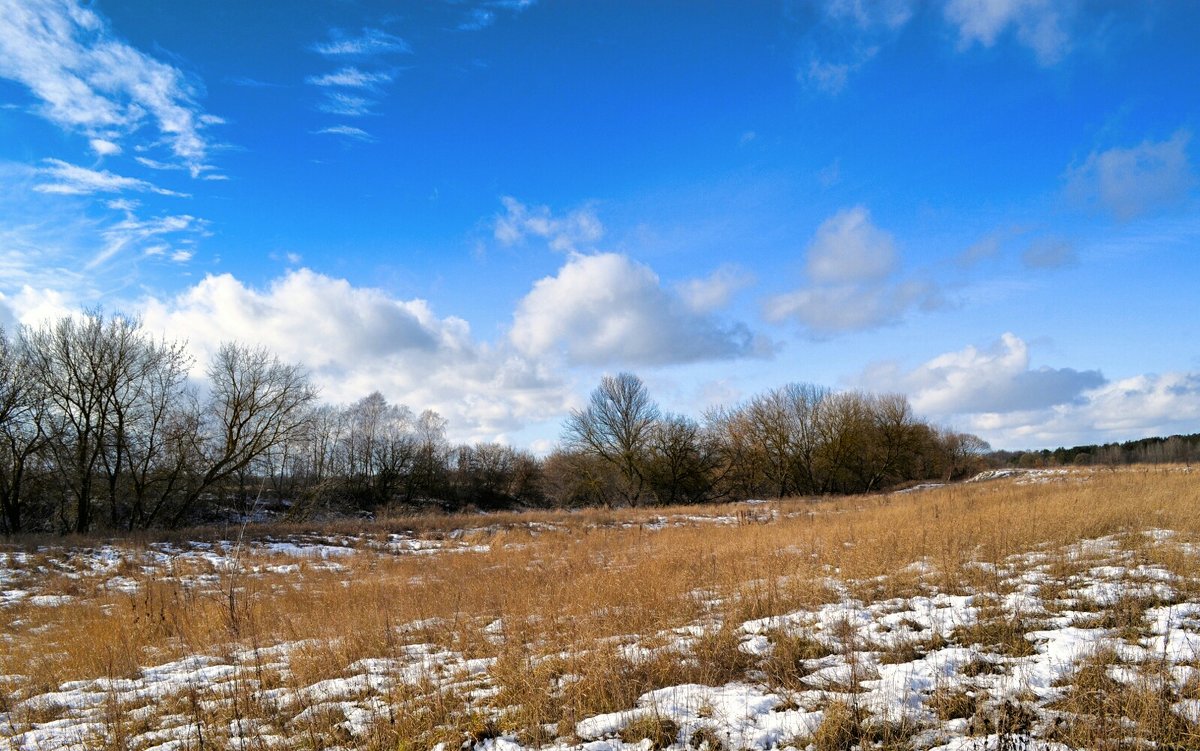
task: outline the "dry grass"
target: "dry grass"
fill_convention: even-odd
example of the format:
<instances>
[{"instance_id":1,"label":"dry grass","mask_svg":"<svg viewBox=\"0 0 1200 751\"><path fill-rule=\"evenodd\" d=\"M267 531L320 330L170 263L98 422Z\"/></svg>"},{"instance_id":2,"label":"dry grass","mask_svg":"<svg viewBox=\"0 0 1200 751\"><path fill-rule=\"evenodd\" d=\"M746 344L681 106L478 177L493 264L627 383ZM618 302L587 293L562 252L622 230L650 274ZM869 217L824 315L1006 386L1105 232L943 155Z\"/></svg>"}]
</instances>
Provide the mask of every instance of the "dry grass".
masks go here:
<instances>
[{"instance_id":1,"label":"dry grass","mask_svg":"<svg viewBox=\"0 0 1200 751\"><path fill-rule=\"evenodd\" d=\"M250 535L353 536L358 555L299 560L250 548L233 570L191 556L168 565L137 562L154 551L147 537L112 543L129 553L116 570L97 575L65 554L70 545L95 546L96 541L25 540L7 549L30 554L9 567L21 585L70 598L53 607L20 600L0 610L0 674L21 676L6 706L11 726L28 727L63 715L64 708L16 709L20 698L51 692L69 681L136 678L147 667L202 654L241 665L248 678L237 697L218 708L204 685L173 708L218 738L237 716L298 715L309 698L278 713L260 699L267 690L303 698L305 686L351 675L350 666L361 660L410 660L414 643L456 656L445 671L461 670L461 660L486 659L486 676L441 674L376 697L394 710L378 718L370 736L347 737L345 715L320 707L300 722L277 720L272 733L306 739L309 747L424 748L444 741L448 748L510 732L531 745L572 736L576 721L633 706L646 691L677 684L758 680L781 689L803 690L811 662L837 652L801 629L769 634L773 650L761 658L740 650L736 626L748 620L814 608L837 598L827 582L834 576L865 602L926 593L1006 592L1009 582L979 561L998 565L1014 554L1062 549L1080 540L1150 529L1172 529L1184 540L1200 539L1200 479L1180 471L1137 470L1073 474L1053 483L1023 485L1008 481L952 486L916 494L776 502L747 516L744 507L516 513L480 517L432 516L323 527L277 527ZM979 620L943 637L925 633L883 655L882 663L908 661L952 643L980 645L1004 660L1034 653L1026 634L1038 624L993 602L983 605ZM812 742L818 748L843 748L851 724L856 741L871 740L870 724L851 707L833 703ZM1138 538L1139 560L1165 567L1181 579L1181 594L1200 589L1200 558L1163 550L1149 538ZM398 533L482 547L476 551L411 556L368 550ZM1136 598L1096 613L1094 626L1144 637L1146 610L1158 601ZM1101 716L1112 701L1149 701L1098 683L1093 694L1068 695L1072 712ZM1092 561L1058 555L1045 564L1054 583L1086 573ZM1134 720L1164 727L1152 740L1170 744L1191 730L1147 709ZM246 651L286 643L299 645L282 658L248 659ZM143 732L115 707L110 738ZM962 716L969 697L945 696L937 715ZM994 729L1020 723L1012 707L978 723ZM681 731L661 724L643 736L656 748ZM221 530L195 530L171 536L175 540L220 540ZM132 581L131 594L104 586L118 574ZM844 651L863 647L852 628L840 635ZM694 515L727 516L722 523L695 521ZM717 736L694 741L716 749Z\"/></svg>"}]
</instances>

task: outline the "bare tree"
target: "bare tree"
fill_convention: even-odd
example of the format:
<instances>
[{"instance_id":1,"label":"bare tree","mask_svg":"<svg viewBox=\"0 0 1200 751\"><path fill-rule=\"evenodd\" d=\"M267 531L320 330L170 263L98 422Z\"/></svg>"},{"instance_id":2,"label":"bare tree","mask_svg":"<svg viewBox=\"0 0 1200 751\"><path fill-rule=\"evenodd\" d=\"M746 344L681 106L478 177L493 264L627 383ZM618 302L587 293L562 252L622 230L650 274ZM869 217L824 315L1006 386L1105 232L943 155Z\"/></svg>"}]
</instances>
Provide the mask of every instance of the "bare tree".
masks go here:
<instances>
[{"instance_id":1,"label":"bare tree","mask_svg":"<svg viewBox=\"0 0 1200 751\"><path fill-rule=\"evenodd\" d=\"M44 388L54 428L55 465L67 496L74 501L73 517L65 507L59 512L64 525L78 532L88 532L94 520L96 481L102 479L110 509L110 520L115 522L120 514L118 507L118 487L128 467L131 433L159 368L175 369L170 377L182 379L184 357L179 346L155 342L142 330L140 320L118 314L107 317L98 311L86 311L81 317L65 317L40 329L24 331L23 346L29 354L32 372Z\"/></svg>"},{"instance_id":2,"label":"bare tree","mask_svg":"<svg viewBox=\"0 0 1200 751\"><path fill-rule=\"evenodd\" d=\"M172 519L173 526L181 523L202 494L218 482L246 468L273 448L289 442L303 439L309 428L310 407L318 394L300 365L283 363L266 349L227 343L220 347L207 370L210 386L208 403L202 414L198 443L199 453L204 459L204 466L192 476L187 496Z\"/></svg>"},{"instance_id":3,"label":"bare tree","mask_svg":"<svg viewBox=\"0 0 1200 751\"><path fill-rule=\"evenodd\" d=\"M946 464L946 473L945 478L947 482L977 470L982 466L983 456L991 447L987 442L973 434L956 432L949 430L944 430L939 433L939 439Z\"/></svg>"},{"instance_id":4,"label":"bare tree","mask_svg":"<svg viewBox=\"0 0 1200 751\"><path fill-rule=\"evenodd\" d=\"M710 499L718 456L709 437L694 420L680 415L667 414L654 425L649 442L648 480L657 501L666 504L699 503Z\"/></svg>"},{"instance_id":5,"label":"bare tree","mask_svg":"<svg viewBox=\"0 0 1200 751\"><path fill-rule=\"evenodd\" d=\"M654 427L659 417L659 409L651 399L641 379L631 373L621 373L615 376L603 376L600 386L593 391L586 409L572 411L565 426L564 441L572 449L594 454L617 468L624 482L624 497L629 504L636 505L641 501L646 486L645 467L647 449Z\"/></svg>"},{"instance_id":6,"label":"bare tree","mask_svg":"<svg viewBox=\"0 0 1200 751\"><path fill-rule=\"evenodd\" d=\"M27 351L19 342L14 345L0 327L0 507L4 532L11 535L22 531L25 500L23 494L27 472L49 440L48 402L40 381L33 374Z\"/></svg>"}]
</instances>

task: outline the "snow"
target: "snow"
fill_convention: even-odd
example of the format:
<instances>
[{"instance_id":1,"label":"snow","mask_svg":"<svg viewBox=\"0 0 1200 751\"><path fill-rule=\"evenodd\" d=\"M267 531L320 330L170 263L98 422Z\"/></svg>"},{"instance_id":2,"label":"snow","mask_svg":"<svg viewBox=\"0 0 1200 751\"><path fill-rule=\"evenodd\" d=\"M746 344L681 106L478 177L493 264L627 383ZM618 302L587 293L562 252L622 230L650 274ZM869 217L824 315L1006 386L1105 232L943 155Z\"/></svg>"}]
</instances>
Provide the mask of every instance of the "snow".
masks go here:
<instances>
[{"instance_id":1,"label":"snow","mask_svg":"<svg viewBox=\"0 0 1200 751\"><path fill-rule=\"evenodd\" d=\"M1081 663L1109 649L1118 657L1108 674L1124 684L1157 681L1164 691L1179 691L1200 677L1200 602L1187 599L1196 587L1133 552L1140 543L1189 550L1190 543L1169 529L1085 539L1059 549L1042 548L972 565L1010 582L1012 591L947 594L936 590L937 572L929 560L916 560L897 573L919 582L916 595L873 601L854 596L879 583L848 581L831 574L825 583L836 601L739 623L715 623L712 617L658 634L624 636L611 643L633 661L670 651L685 655L691 644L721 627L734 629L738 650L756 660L769 660L782 637L803 635L825 645L831 654L805 662L802 685L786 691L753 670L728 685L682 684L644 692L630 708L573 720L574 736L559 737L550 747L560 751L646 751L647 743L624 743L619 735L630 723L647 718L669 718L679 730L673 749L684 749L696 733L714 733L728 749L803 749L833 700L845 700L879 721L907 721L922 729L913 739L914 748L959 751L1010 748L1012 740L994 736L967 737L965 720L939 721L929 703L938 691L974 691L992 703L1011 700L1049 717L1049 704L1064 696ZM418 690L453 691L499 716L505 709L488 704L500 693L491 675L495 658L466 655L432 642L429 632L447 625L435 617L393 626L397 643L388 653L361 657L320 678L299 684L290 669L296 656L320 644L311 640L214 650L146 666L134 677L73 681L37 688L21 675L0 676L0 688L15 697L0 714L0 749L89 749L104 745L112 729L105 715L116 702L141 731L127 742L130 749L172 751L196 747L196 718L166 711L173 699L193 697L192 711L226 712L238 691L250 691L257 703L279 716L234 718L221 725L219 743L231 748L294 749L304 744L297 724L332 716L352 749L401 708L391 703ZM227 581L230 572L257 577L299 578L314 567L335 567L355 556L417 556L483 554L492 549L461 533L428 540L402 534L379 537L310 536L245 542L158 544L127 550L113 546L39 551L37 559L15 551L0 555L0 607L52 608L82 597L51 590L54 577L95 583L97 590L132 596L142 587L133 571L154 572L201 590ZM1021 624L1033 654L1019 657L989 651L990 645L965 643L959 634L997 612ZM1092 626L1096 613L1080 610L1139 601L1145 613L1135 634ZM473 751L526 751L516 735L504 735L476 741ZM479 626L497 644L519 628L503 618L485 618ZM1182 718L1200 726L1200 699L1180 697L1169 705ZM702 523L681 514L653 519L642 528ZM1054 481L1074 476L1066 472L1020 473L1021 480ZM1056 560L1077 565L1056 580L1047 572ZM719 607L721 594L697 589L696 600ZM283 677L276 685L259 685L264 669ZM1040 740L1036 748L1067 751L1063 745ZM738 518L721 516L703 523L745 523ZM967 668L985 663L992 668L981 673ZM777 511L755 507L765 517Z\"/></svg>"}]
</instances>

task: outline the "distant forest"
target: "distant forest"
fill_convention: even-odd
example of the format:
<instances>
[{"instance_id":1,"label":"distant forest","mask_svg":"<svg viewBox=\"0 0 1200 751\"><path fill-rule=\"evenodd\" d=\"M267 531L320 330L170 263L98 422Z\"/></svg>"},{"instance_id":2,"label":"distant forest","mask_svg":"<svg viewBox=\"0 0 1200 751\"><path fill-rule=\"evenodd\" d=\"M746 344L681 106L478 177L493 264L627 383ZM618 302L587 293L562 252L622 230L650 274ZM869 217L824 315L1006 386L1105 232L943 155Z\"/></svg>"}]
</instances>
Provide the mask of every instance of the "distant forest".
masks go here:
<instances>
[{"instance_id":1,"label":"distant forest","mask_svg":"<svg viewBox=\"0 0 1200 751\"><path fill-rule=\"evenodd\" d=\"M501 444L452 445L446 438L446 420L431 409L418 413L375 392L349 405L323 404L303 367L283 362L267 350L227 342L207 364L203 390L188 379L194 364L181 343L151 336L136 319L92 311L0 336L0 528L5 534L134 530L264 518L307 519L442 510L679 504L868 492L966 476L985 467L988 445L978 438L916 419L906 398L789 384L695 418L662 412L638 377L627 373L604 377L585 407L570 413L563 426L559 448L545 458Z\"/></svg>"},{"instance_id":2,"label":"distant forest","mask_svg":"<svg viewBox=\"0 0 1200 751\"><path fill-rule=\"evenodd\" d=\"M1133 464L1155 464L1168 463L1189 465L1200 458L1200 433L1165 437L1153 437L1116 443L1084 445L1067 448L1019 451L995 451L988 454L988 459L997 466L1026 467L1071 466L1087 466L1091 465L1110 466Z\"/></svg>"}]
</instances>

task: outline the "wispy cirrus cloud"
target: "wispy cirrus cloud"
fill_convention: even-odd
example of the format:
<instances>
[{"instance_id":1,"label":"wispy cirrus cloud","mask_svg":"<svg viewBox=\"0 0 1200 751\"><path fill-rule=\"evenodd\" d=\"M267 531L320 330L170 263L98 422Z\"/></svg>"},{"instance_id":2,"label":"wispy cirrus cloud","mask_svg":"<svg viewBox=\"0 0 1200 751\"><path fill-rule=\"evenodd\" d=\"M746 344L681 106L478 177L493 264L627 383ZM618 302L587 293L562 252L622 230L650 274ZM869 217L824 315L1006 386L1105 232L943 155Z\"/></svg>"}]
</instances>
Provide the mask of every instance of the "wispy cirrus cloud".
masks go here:
<instances>
[{"instance_id":1,"label":"wispy cirrus cloud","mask_svg":"<svg viewBox=\"0 0 1200 751\"><path fill-rule=\"evenodd\" d=\"M365 97L337 92L327 92L324 100L316 106L322 111L331 114L354 117L372 114L372 108L378 101Z\"/></svg>"},{"instance_id":2,"label":"wispy cirrus cloud","mask_svg":"<svg viewBox=\"0 0 1200 751\"><path fill-rule=\"evenodd\" d=\"M141 219L129 210L123 219L111 224L100 232L106 244L84 265L87 270L98 269L119 254L131 250L140 250L142 255L155 256L165 255L179 264L188 261L194 256L194 250L190 247L196 237L207 234L205 221L186 214L161 216L149 219ZM178 243L174 247L158 244L164 239Z\"/></svg>"},{"instance_id":3,"label":"wispy cirrus cloud","mask_svg":"<svg viewBox=\"0 0 1200 751\"><path fill-rule=\"evenodd\" d=\"M384 83L390 82L393 78L392 74L385 72L365 72L353 66L348 66L320 76L312 76L307 79L308 83L319 86L335 86L351 88L373 89Z\"/></svg>"},{"instance_id":4,"label":"wispy cirrus cloud","mask_svg":"<svg viewBox=\"0 0 1200 751\"><path fill-rule=\"evenodd\" d=\"M59 159L50 158L43 161L47 166L37 170L42 182L35 183L33 190L44 193L66 195L88 195L98 193L121 193L126 191L149 192L163 195L184 197L187 195L159 187L145 180L118 175L106 170L94 170L72 164Z\"/></svg>"},{"instance_id":5,"label":"wispy cirrus cloud","mask_svg":"<svg viewBox=\"0 0 1200 751\"><path fill-rule=\"evenodd\" d=\"M131 46L116 36L105 19L91 8L70 0L0 0L0 76L24 85L37 102L33 110L63 130L88 137L94 150L101 155L119 153L121 141L135 136L149 124L158 133L144 145L166 144L172 159L188 168L195 177L210 167L206 163L211 144L204 130L222 120L204 113L197 101L197 89L182 71Z\"/></svg>"},{"instance_id":6,"label":"wispy cirrus cloud","mask_svg":"<svg viewBox=\"0 0 1200 751\"><path fill-rule=\"evenodd\" d=\"M343 29L335 28L330 30L328 40L315 43L310 48L315 52L327 57L368 57L380 55L411 53L411 47L404 39L378 28L365 27L358 35L347 34Z\"/></svg>"},{"instance_id":7,"label":"wispy cirrus cloud","mask_svg":"<svg viewBox=\"0 0 1200 751\"><path fill-rule=\"evenodd\" d=\"M366 27L356 36L339 29L330 29L328 40L313 44L310 49L325 58L344 62L340 67L322 74L307 76L305 82L321 91L321 99L315 106L319 111L342 117L360 117L375 114L375 108L386 94L385 87L394 80L395 68L386 62L398 55L409 54L413 51L406 41L400 37L378 28ZM365 130L345 126L334 126L314 131L321 134L336 135L363 142L374 141L371 137L364 138Z\"/></svg>"},{"instance_id":8,"label":"wispy cirrus cloud","mask_svg":"<svg viewBox=\"0 0 1200 751\"><path fill-rule=\"evenodd\" d=\"M498 17L497 11L506 11L513 15L519 14L535 5L537 0L490 0L466 9L466 16L457 26L458 31L478 31L491 26L495 23Z\"/></svg>"},{"instance_id":9,"label":"wispy cirrus cloud","mask_svg":"<svg viewBox=\"0 0 1200 751\"><path fill-rule=\"evenodd\" d=\"M357 127L345 125L338 125L315 130L314 134L332 135L345 137L366 142L371 142L376 140L369 132Z\"/></svg>"}]
</instances>

